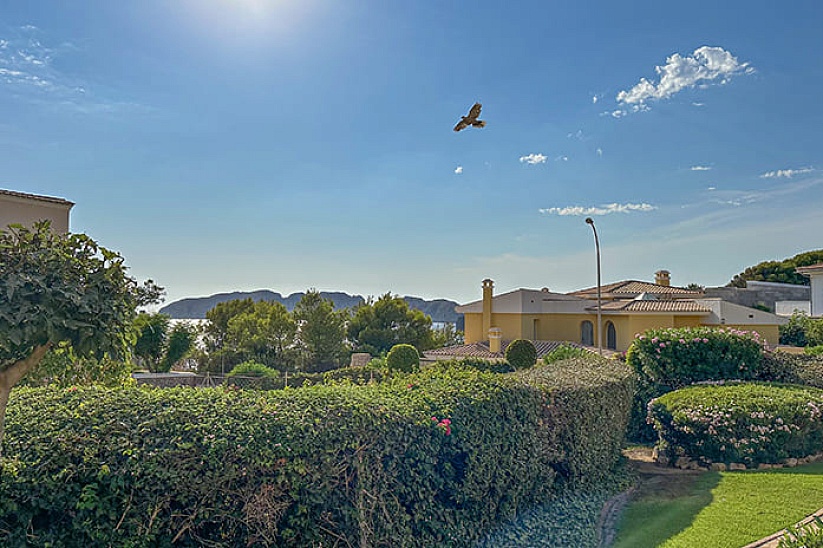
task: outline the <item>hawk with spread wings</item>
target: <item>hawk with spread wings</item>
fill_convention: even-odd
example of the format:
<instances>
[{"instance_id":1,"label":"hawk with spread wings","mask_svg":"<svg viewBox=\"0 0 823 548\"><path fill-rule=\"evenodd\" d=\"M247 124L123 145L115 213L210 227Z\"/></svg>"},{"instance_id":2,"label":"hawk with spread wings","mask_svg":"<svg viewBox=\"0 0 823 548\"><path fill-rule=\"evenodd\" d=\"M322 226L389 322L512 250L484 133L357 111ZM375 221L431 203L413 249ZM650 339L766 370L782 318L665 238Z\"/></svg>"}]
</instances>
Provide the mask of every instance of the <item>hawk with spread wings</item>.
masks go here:
<instances>
[{"instance_id":1,"label":"hawk with spread wings","mask_svg":"<svg viewBox=\"0 0 823 548\"><path fill-rule=\"evenodd\" d=\"M454 128L454 132L458 132L470 126L482 128L486 125L486 122L478 119L480 115L482 106L480 103L475 103L471 108L467 116L461 116L461 119Z\"/></svg>"}]
</instances>

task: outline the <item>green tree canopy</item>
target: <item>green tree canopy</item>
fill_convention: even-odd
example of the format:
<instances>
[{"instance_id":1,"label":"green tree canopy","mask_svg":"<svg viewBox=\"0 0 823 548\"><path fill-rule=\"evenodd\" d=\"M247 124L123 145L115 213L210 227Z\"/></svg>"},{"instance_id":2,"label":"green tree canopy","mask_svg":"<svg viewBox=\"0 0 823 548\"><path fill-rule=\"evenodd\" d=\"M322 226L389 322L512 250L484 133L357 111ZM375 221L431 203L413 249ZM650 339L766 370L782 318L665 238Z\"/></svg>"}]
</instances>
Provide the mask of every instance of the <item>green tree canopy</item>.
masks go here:
<instances>
[{"instance_id":1,"label":"green tree canopy","mask_svg":"<svg viewBox=\"0 0 823 548\"><path fill-rule=\"evenodd\" d=\"M327 369L339 366L348 351L346 344L346 322L348 315L346 311L335 311L333 302L328 299L324 299L316 289L309 289L295 306L292 314L299 325L299 341L305 353L306 368L310 370L318 370Z\"/></svg>"},{"instance_id":2,"label":"green tree canopy","mask_svg":"<svg viewBox=\"0 0 823 548\"><path fill-rule=\"evenodd\" d=\"M228 323L234 317L245 312L253 311L254 305L254 301L250 298L244 299L237 299L219 303L213 308L206 312L206 319L209 320L205 329L208 350L214 350L223 349L228 331Z\"/></svg>"},{"instance_id":3,"label":"green tree canopy","mask_svg":"<svg viewBox=\"0 0 823 548\"><path fill-rule=\"evenodd\" d=\"M376 301L370 299L356 308L348 326L348 338L358 352L367 352L373 355L384 354L397 344L410 344L420 352L432 348L431 318L419 310L411 309L402 297L386 293Z\"/></svg>"},{"instance_id":4,"label":"green tree canopy","mask_svg":"<svg viewBox=\"0 0 823 548\"><path fill-rule=\"evenodd\" d=\"M782 261L764 261L752 267L747 268L742 272L738 274L728 283L726 287L746 287L746 281L762 281L786 283L800 285L809 285L809 278L796 272L797 267L807 266L823 262L823 249L801 253Z\"/></svg>"},{"instance_id":5,"label":"green tree canopy","mask_svg":"<svg viewBox=\"0 0 823 548\"><path fill-rule=\"evenodd\" d=\"M0 231L0 365L0 444L4 430L5 411L12 388L30 371L36 367L52 346L66 342L79 357L92 356L102 359L106 355L116 358L123 356L129 348L135 310L143 301L140 286L127 274L123 258L117 253L104 248L84 234L59 234L52 231L48 222L38 222L30 229L17 224Z\"/></svg>"},{"instance_id":6,"label":"green tree canopy","mask_svg":"<svg viewBox=\"0 0 823 548\"><path fill-rule=\"evenodd\" d=\"M169 316L164 314L154 314L143 312L135 317L134 326L137 333L137 338L133 350L134 356L140 361L140 365L145 366L152 371L157 371L165 352L170 326Z\"/></svg>"},{"instance_id":7,"label":"green tree canopy","mask_svg":"<svg viewBox=\"0 0 823 548\"><path fill-rule=\"evenodd\" d=\"M229 318L225 341L226 346L243 355L246 360L255 360L269 366L278 366L283 367L291 365L288 352L293 346L297 329L297 325L285 306L277 302L260 301L253 304L252 309Z\"/></svg>"}]
</instances>

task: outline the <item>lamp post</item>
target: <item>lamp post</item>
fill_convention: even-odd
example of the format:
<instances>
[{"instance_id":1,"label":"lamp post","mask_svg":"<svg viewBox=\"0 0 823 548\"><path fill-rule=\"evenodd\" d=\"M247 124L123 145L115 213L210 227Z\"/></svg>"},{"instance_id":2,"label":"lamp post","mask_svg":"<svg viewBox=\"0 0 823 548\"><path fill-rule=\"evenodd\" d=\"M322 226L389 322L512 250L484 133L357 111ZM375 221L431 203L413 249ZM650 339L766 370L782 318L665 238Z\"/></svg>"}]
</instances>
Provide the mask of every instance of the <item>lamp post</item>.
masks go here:
<instances>
[{"instance_id":1,"label":"lamp post","mask_svg":"<svg viewBox=\"0 0 823 548\"><path fill-rule=\"evenodd\" d=\"M601 292L601 265L599 241L597 231L593 219L588 216L584 221L591 226L594 234L596 248L597 266L597 342L599 355L602 355L602 324L601 315L602 311Z\"/></svg>"}]
</instances>

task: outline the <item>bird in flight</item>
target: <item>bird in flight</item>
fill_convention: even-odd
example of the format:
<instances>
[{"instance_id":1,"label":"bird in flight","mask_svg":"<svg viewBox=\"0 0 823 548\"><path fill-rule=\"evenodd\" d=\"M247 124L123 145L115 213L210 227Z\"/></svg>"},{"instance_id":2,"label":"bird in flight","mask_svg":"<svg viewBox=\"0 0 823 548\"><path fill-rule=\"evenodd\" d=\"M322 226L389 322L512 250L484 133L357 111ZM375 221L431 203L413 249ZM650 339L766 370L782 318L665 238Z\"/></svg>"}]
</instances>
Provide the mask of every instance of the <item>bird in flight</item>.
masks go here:
<instances>
[{"instance_id":1,"label":"bird in flight","mask_svg":"<svg viewBox=\"0 0 823 548\"><path fill-rule=\"evenodd\" d=\"M479 103L475 103L471 108L467 116L462 116L461 119L454 128L454 132L458 132L470 126L482 128L486 125L486 122L478 119L481 112L482 105Z\"/></svg>"}]
</instances>

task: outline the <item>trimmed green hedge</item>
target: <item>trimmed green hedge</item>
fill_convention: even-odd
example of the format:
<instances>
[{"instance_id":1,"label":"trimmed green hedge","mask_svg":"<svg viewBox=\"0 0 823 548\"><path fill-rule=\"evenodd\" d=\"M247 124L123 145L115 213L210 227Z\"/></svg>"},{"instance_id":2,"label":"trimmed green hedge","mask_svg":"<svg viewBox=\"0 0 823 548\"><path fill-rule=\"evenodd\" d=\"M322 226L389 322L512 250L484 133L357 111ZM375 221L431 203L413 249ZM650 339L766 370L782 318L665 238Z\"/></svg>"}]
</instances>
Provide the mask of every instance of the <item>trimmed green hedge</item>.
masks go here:
<instances>
[{"instance_id":1,"label":"trimmed green hedge","mask_svg":"<svg viewBox=\"0 0 823 548\"><path fill-rule=\"evenodd\" d=\"M756 377L762 362L764 343L757 332L749 332L732 329L721 329L705 327L650 330L636 337L627 353L627 362L637 371L641 372L657 383L677 388L705 380L738 379L750 379Z\"/></svg>"},{"instance_id":2,"label":"trimmed green hedge","mask_svg":"<svg viewBox=\"0 0 823 548\"><path fill-rule=\"evenodd\" d=\"M620 456L625 437L635 386L635 381L631 369L621 362L590 354L517 372L512 375L531 385L541 387L551 395L550 427L558 430L560 443L566 457L557 464L558 471L563 477L574 480L595 479L607 474Z\"/></svg>"},{"instance_id":3,"label":"trimmed green hedge","mask_svg":"<svg viewBox=\"0 0 823 548\"><path fill-rule=\"evenodd\" d=\"M419 368L420 362L420 358L419 353L414 346L407 344L399 344L393 346L386 357L386 364L390 371L397 371L410 373Z\"/></svg>"},{"instance_id":4,"label":"trimmed green hedge","mask_svg":"<svg viewBox=\"0 0 823 548\"><path fill-rule=\"evenodd\" d=\"M533 367L537 359L537 352L535 346L530 340L522 339L516 339L507 346L505 352L506 361L516 369L524 369Z\"/></svg>"},{"instance_id":5,"label":"trimmed green hedge","mask_svg":"<svg viewBox=\"0 0 823 548\"><path fill-rule=\"evenodd\" d=\"M823 390L799 386L759 383L738 383L725 385L696 385L663 395L650 404L649 414L659 435L659 449L671 459L683 456L707 462L740 462L752 465L763 463L775 463L790 457L800 458L823 450Z\"/></svg>"},{"instance_id":6,"label":"trimmed green hedge","mask_svg":"<svg viewBox=\"0 0 823 548\"><path fill-rule=\"evenodd\" d=\"M284 373L274 377L248 377L241 375L234 377L229 375L226 380L227 384L246 389L267 390L278 390L286 388L298 388L323 384L338 383L368 384L374 382L380 382L387 377L387 369L375 366L368 365L364 367L349 367L336 369L321 373Z\"/></svg>"},{"instance_id":7,"label":"trimmed green hedge","mask_svg":"<svg viewBox=\"0 0 823 548\"><path fill-rule=\"evenodd\" d=\"M636 335L626 354L626 361L637 374L637 387L627 437L634 442L651 442L658 437L647 420L649 401L658 396L696 382L727 379L762 379L764 371L763 354L763 344L758 333L722 328L698 327L694 328L674 328L649 330L641 334Z\"/></svg>"},{"instance_id":8,"label":"trimmed green hedge","mask_svg":"<svg viewBox=\"0 0 823 548\"><path fill-rule=\"evenodd\" d=\"M158 389L48 388L15 390L8 410L5 455L0 464L0 544L12 546L196 546L209 545L346 546L469 546L495 523L551 496L557 469L570 477L593 470L605 472L619 456L619 446L598 441L574 419L582 411L593 416L584 420L614 437L626 420L606 405L627 409L614 392L619 376L600 369L586 374L582 363L570 370L578 378L567 382L558 371L532 370L533 378L480 372L473 369L435 366L419 373L361 386L349 383L266 392L225 389ZM595 421L595 405L574 398L590 399L599 393L603 415ZM568 444L580 442L580 452Z\"/></svg>"}]
</instances>

